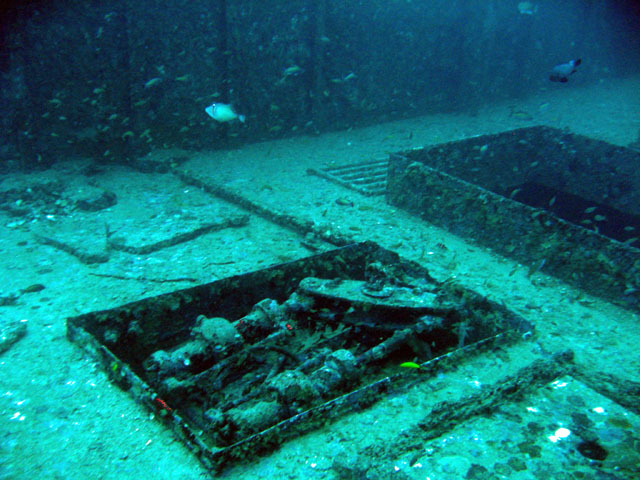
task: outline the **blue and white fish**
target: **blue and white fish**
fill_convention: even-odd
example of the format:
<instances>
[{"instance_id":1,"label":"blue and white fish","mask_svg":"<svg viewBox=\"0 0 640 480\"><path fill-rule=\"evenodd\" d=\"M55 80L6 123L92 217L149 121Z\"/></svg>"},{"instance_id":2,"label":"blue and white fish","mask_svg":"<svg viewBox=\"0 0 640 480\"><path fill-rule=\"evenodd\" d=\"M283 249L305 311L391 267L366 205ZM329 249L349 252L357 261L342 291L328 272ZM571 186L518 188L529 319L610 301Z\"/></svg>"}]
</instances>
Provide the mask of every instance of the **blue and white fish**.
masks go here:
<instances>
[{"instance_id":1,"label":"blue and white fish","mask_svg":"<svg viewBox=\"0 0 640 480\"><path fill-rule=\"evenodd\" d=\"M239 114L234 109L230 104L220 103L213 103L213 104L205 108L205 112L212 118L217 121L222 123L237 120L244 124L246 119L245 115Z\"/></svg>"},{"instance_id":2,"label":"blue and white fish","mask_svg":"<svg viewBox=\"0 0 640 480\"><path fill-rule=\"evenodd\" d=\"M555 66L552 70L550 77L550 81L555 82L559 82L564 83L568 82L568 77L577 71L577 67L581 64L581 58L576 60L572 60L566 63L560 64Z\"/></svg>"}]
</instances>

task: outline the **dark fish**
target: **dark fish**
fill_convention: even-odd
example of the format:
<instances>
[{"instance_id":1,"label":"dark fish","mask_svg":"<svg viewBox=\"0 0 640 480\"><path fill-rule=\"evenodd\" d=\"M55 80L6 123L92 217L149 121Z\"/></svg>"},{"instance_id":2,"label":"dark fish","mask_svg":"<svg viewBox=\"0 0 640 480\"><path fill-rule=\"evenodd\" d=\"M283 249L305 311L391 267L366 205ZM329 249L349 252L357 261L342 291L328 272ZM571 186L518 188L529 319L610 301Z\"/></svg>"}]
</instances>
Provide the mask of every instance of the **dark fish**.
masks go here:
<instances>
[{"instance_id":1,"label":"dark fish","mask_svg":"<svg viewBox=\"0 0 640 480\"><path fill-rule=\"evenodd\" d=\"M45 289L46 287L42 284L33 284L21 290L22 295L23 294L28 293L34 293L39 292Z\"/></svg>"},{"instance_id":2,"label":"dark fish","mask_svg":"<svg viewBox=\"0 0 640 480\"><path fill-rule=\"evenodd\" d=\"M576 60L572 60L566 63L561 64L557 65L553 68L549 79L553 82L559 82L564 83L568 82L568 77L577 71L577 67L581 64L581 58Z\"/></svg>"}]
</instances>

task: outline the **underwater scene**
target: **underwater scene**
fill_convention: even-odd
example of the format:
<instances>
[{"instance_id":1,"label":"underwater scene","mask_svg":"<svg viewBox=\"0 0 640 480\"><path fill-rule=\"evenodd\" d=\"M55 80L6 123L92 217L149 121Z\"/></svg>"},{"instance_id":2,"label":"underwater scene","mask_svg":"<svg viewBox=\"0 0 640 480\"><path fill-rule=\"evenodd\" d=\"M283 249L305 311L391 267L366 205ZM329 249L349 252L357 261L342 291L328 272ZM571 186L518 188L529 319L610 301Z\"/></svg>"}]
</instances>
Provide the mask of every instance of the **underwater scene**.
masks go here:
<instances>
[{"instance_id":1,"label":"underwater scene","mask_svg":"<svg viewBox=\"0 0 640 480\"><path fill-rule=\"evenodd\" d=\"M640 103L640 2L625 0L210 0L35 0L0 4L0 480L156 479L499 480L631 480L640 478Z\"/></svg>"}]
</instances>

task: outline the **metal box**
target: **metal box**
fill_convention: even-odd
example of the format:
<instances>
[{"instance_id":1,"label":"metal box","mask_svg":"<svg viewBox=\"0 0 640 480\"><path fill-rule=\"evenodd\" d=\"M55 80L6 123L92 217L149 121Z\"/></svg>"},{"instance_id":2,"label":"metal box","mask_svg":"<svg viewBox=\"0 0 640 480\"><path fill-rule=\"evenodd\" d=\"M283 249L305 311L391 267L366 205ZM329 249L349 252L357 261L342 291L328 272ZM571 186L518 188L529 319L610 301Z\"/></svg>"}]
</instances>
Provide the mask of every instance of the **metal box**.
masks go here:
<instances>
[{"instance_id":1,"label":"metal box","mask_svg":"<svg viewBox=\"0 0 640 480\"><path fill-rule=\"evenodd\" d=\"M477 242L530 267L534 271L540 269L589 292L637 308L640 291L640 152L548 127L536 126L462 140L419 149L391 154L388 177L387 198L389 203L407 210L436 225Z\"/></svg>"},{"instance_id":2,"label":"metal box","mask_svg":"<svg viewBox=\"0 0 640 480\"><path fill-rule=\"evenodd\" d=\"M506 308L452 282L437 283L423 266L408 261L370 241L348 246L292 262L127 304L110 310L94 312L68 319L68 337L91 353L106 370L113 381L153 411L214 472L225 465L268 452L289 439L337 420L345 413L367 407L385 395L407 388L411 383L426 381L435 370L480 355L497 344L506 344L530 336L534 326Z\"/></svg>"}]
</instances>

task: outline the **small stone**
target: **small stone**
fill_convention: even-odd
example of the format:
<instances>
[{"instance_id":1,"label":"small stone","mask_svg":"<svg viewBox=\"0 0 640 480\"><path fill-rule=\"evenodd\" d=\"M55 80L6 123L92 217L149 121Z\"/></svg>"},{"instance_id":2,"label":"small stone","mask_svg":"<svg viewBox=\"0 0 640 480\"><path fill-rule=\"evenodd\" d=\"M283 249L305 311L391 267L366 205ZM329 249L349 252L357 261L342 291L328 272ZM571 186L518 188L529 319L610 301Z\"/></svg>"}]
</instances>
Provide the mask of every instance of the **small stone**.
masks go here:
<instances>
[{"instance_id":1,"label":"small stone","mask_svg":"<svg viewBox=\"0 0 640 480\"><path fill-rule=\"evenodd\" d=\"M471 462L466 458L462 456L454 455L444 456L438 460L438 466L443 473L448 473L453 475L459 478L464 478L464 476L471 466Z\"/></svg>"},{"instance_id":2,"label":"small stone","mask_svg":"<svg viewBox=\"0 0 640 480\"><path fill-rule=\"evenodd\" d=\"M541 447L531 442L523 442L519 444L518 443L518 447L521 452L528 455L532 458L541 458Z\"/></svg>"},{"instance_id":3,"label":"small stone","mask_svg":"<svg viewBox=\"0 0 640 480\"><path fill-rule=\"evenodd\" d=\"M604 461L608 455L608 451L596 441L583 441L578 444L577 449L584 457L594 460L600 461Z\"/></svg>"},{"instance_id":4,"label":"small stone","mask_svg":"<svg viewBox=\"0 0 640 480\"><path fill-rule=\"evenodd\" d=\"M84 198L76 199L76 206L80 209L85 211L94 212L108 208L117 204L117 198L115 193L107 191L100 191L92 194Z\"/></svg>"},{"instance_id":5,"label":"small stone","mask_svg":"<svg viewBox=\"0 0 640 480\"><path fill-rule=\"evenodd\" d=\"M508 477L511 473L512 469L508 464L504 463L497 462L494 466L494 472L499 475L504 477Z\"/></svg>"},{"instance_id":6,"label":"small stone","mask_svg":"<svg viewBox=\"0 0 640 480\"><path fill-rule=\"evenodd\" d=\"M488 480L492 477L487 468L481 465L477 464L472 464L468 470L465 477L468 480Z\"/></svg>"},{"instance_id":7,"label":"small stone","mask_svg":"<svg viewBox=\"0 0 640 480\"><path fill-rule=\"evenodd\" d=\"M523 471L527 469L527 465L526 464L521 458L517 457L512 457L508 460L508 464L513 470L518 471Z\"/></svg>"},{"instance_id":8,"label":"small stone","mask_svg":"<svg viewBox=\"0 0 640 480\"><path fill-rule=\"evenodd\" d=\"M0 320L0 353L7 351L10 347L26 335L27 329L27 320L9 321Z\"/></svg>"},{"instance_id":9,"label":"small stone","mask_svg":"<svg viewBox=\"0 0 640 480\"><path fill-rule=\"evenodd\" d=\"M11 306L16 305L19 298L19 295L15 294L16 293L12 293L6 295L0 294L0 306Z\"/></svg>"}]
</instances>

